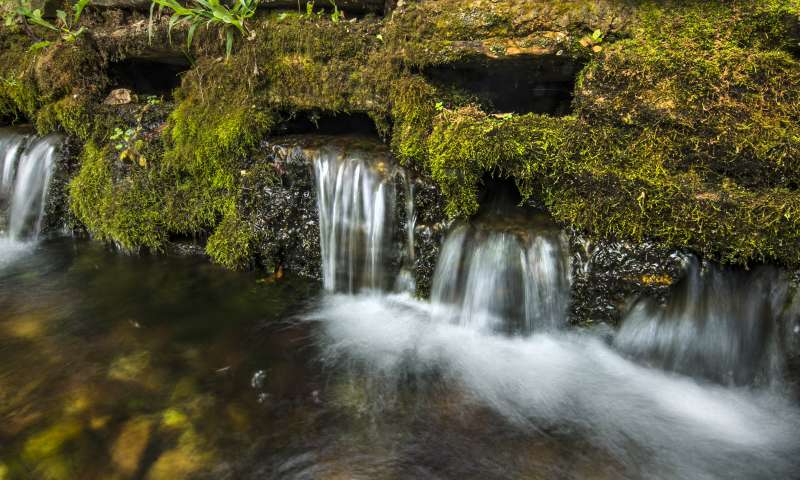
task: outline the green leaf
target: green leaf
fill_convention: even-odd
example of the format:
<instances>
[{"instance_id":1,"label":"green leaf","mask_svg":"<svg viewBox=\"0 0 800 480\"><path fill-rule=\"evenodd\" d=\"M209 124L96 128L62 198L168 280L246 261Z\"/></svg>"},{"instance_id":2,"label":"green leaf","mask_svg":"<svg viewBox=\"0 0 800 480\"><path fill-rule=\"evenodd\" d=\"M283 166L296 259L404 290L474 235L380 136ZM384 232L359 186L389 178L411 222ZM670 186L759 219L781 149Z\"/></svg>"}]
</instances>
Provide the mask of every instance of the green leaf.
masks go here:
<instances>
[{"instance_id":1,"label":"green leaf","mask_svg":"<svg viewBox=\"0 0 800 480\"><path fill-rule=\"evenodd\" d=\"M74 23L77 24L81 17L83 11L89 4L91 0L79 0L74 6Z\"/></svg>"},{"instance_id":2,"label":"green leaf","mask_svg":"<svg viewBox=\"0 0 800 480\"><path fill-rule=\"evenodd\" d=\"M174 15L170 17L170 18L168 26L168 40L171 45L172 43L172 38L171 34L172 30L174 27L181 19L178 15Z\"/></svg>"},{"instance_id":3,"label":"green leaf","mask_svg":"<svg viewBox=\"0 0 800 480\"><path fill-rule=\"evenodd\" d=\"M187 50L190 50L191 48L192 43L195 31L198 25L197 21L196 21L191 24L191 25L188 31L187 36Z\"/></svg>"},{"instance_id":4,"label":"green leaf","mask_svg":"<svg viewBox=\"0 0 800 480\"><path fill-rule=\"evenodd\" d=\"M52 43L48 41L39 41L41 42L34 43L29 49L30 52L34 52L38 51L47 47Z\"/></svg>"}]
</instances>

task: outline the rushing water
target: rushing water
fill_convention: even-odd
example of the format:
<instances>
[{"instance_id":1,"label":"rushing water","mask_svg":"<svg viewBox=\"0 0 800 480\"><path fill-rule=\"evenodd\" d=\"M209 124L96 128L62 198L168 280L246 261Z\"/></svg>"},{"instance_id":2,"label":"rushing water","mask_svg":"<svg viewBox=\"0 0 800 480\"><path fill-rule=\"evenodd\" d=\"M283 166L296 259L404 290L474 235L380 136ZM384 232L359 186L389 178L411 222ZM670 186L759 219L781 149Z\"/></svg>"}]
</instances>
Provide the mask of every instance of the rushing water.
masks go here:
<instances>
[{"instance_id":1,"label":"rushing water","mask_svg":"<svg viewBox=\"0 0 800 480\"><path fill-rule=\"evenodd\" d=\"M387 286L385 272L386 257L393 231L392 218L395 206L395 195L394 184L386 169L386 164L371 164L356 153L344 152L334 149L322 149L314 160L314 168L316 177L324 287L330 291L356 292L362 288L383 289Z\"/></svg>"},{"instance_id":2,"label":"rushing water","mask_svg":"<svg viewBox=\"0 0 800 480\"><path fill-rule=\"evenodd\" d=\"M780 346L778 322L786 301L786 283L774 269L763 267L751 272L742 272L711 266L703 269L695 258L689 258L686 278L676 287L667 305L659 305L649 300L640 301L626 318L614 342L618 349L649 364L665 369L728 384L746 385L751 383L774 384L782 378L782 354Z\"/></svg>"},{"instance_id":3,"label":"rushing water","mask_svg":"<svg viewBox=\"0 0 800 480\"><path fill-rule=\"evenodd\" d=\"M641 300L634 306L613 342L568 328L571 258L564 238L551 224L481 219L452 227L441 249L431 303L389 290L412 291L407 275L415 259L413 202L395 206L396 173L387 164L359 154L331 150L320 153L313 165L318 184L324 287L294 277L230 272L196 258L119 256L95 243L55 238L23 242L34 254L18 257L0 248L0 479L385 479L790 479L800 474L800 411L795 397L779 386L786 328L776 326L785 309L800 318L800 295L788 303L785 281L768 268L746 273L701 266L689 259L686 274L664 306ZM33 177L46 184L53 142L0 136L4 165L13 157L15 181L5 198L13 205L16 190L35 200ZM25 239L35 238L42 206L33 201L27 215ZM392 279L398 237L406 237L399 280ZM407 231L396 236L396 208L404 209ZM24 158L41 144L40 153L29 166ZM406 181L405 199L413 198L412 182Z\"/></svg>"},{"instance_id":4,"label":"rushing water","mask_svg":"<svg viewBox=\"0 0 800 480\"><path fill-rule=\"evenodd\" d=\"M558 233L548 232L526 231L521 234L507 231L488 231L461 224L445 240L433 280L432 299L442 313L449 309L454 321L481 330L528 334L535 331L545 331L557 329L565 323L569 298L571 267L565 240Z\"/></svg>"},{"instance_id":5,"label":"rushing water","mask_svg":"<svg viewBox=\"0 0 800 480\"><path fill-rule=\"evenodd\" d=\"M0 250L6 253L1 257L10 258L12 253L18 254L31 248L31 243L37 239L40 233L45 211L50 180L54 169L60 138L56 136L38 138L20 131L8 129L0 129L0 215L4 229L0 235ZM4 262L0 258L0 266Z\"/></svg>"},{"instance_id":6,"label":"rushing water","mask_svg":"<svg viewBox=\"0 0 800 480\"><path fill-rule=\"evenodd\" d=\"M490 410L524 433L557 432L573 441L578 437L609 456L614 478L792 478L800 472L800 413L795 402L777 390L728 388L701 381L706 378L733 384L756 385L757 372L775 372L778 357L772 321L779 315L781 283L766 274L743 276L715 270L702 275L695 261L666 308L642 301L627 318L613 348L594 336L559 330L565 323L569 299L570 265L566 242L560 235L536 228L513 231L480 225L456 225L445 240L433 280L432 303L376 292L327 296L307 318L324 326L320 341L327 365L347 368L374 381L372 396L384 402L413 384L416 392L438 387L456 394L461 402ZM676 377L670 370L689 375Z\"/></svg>"}]
</instances>

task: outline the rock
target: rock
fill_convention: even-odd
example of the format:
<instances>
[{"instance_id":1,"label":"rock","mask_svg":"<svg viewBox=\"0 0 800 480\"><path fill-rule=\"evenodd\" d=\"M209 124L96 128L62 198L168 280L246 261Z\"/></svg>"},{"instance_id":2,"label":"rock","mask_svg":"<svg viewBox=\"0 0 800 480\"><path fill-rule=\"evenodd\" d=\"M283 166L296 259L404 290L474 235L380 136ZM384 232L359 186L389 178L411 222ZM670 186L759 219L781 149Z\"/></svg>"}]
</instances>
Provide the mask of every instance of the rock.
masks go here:
<instances>
[{"instance_id":1,"label":"rock","mask_svg":"<svg viewBox=\"0 0 800 480\"><path fill-rule=\"evenodd\" d=\"M146 351L142 351L118 358L110 365L108 373L108 377L115 380L130 382L138 382L143 374L150 367L150 354Z\"/></svg>"},{"instance_id":2,"label":"rock","mask_svg":"<svg viewBox=\"0 0 800 480\"><path fill-rule=\"evenodd\" d=\"M350 13L383 13L385 6L384 0L340 0L336 2L339 9L347 14ZM149 9L151 4L151 0L93 0L91 6L106 8L111 8L137 10L144 11ZM259 8L289 10L295 11L299 8L297 0L264 0L259 4ZM317 2L318 9L331 7L327 2ZM303 12L305 11L307 1L303 0L300 4ZM37 0L41 2L45 0Z\"/></svg>"},{"instance_id":3,"label":"rock","mask_svg":"<svg viewBox=\"0 0 800 480\"><path fill-rule=\"evenodd\" d=\"M181 411L175 408L169 408L162 413L161 418L161 424L162 428L171 429L184 430L190 427L191 425L187 416Z\"/></svg>"},{"instance_id":4,"label":"rock","mask_svg":"<svg viewBox=\"0 0 800 480\"><path fill-rule=\"evenodd\" d=\"M28 462L37 464L49 458L57 455L66 443L80 436L82 429L81 423L77 420L73 419L69 419L56 424L53 426L30 437L25 443L22 454L23 459Z\"/></svg>"},{"instance_id":5,"label":"rock","mask_svg":"<svg viewBox=\"0 0 800 480\"><path fill-rule=\"evenodd\" d=\"M12 336L19 338L30 340L40 337L46 332L44 315L39 312L29 312L10 319L4 325L7 332Z\"/></svg>"},{"instance_id":6,"label":"rock","mask_svg":"<svg viewBox=\"0 0 800 480\"><path fill-rule=\"evenodd\" d=\"M367 13L375 13L382 14L386 6L385 0L337 0L336 4L339 10L345 13L345 17L349 14L356 13L360 14ZM264 0L259 5L260 8L271 9L294 10L298 10L298 4L297 0ZM328 10L332 8L329 2L318 1L315 5L315 10L324 9ZM301 9L304 13L306 6L306 1L300 2Z\"/></svg>"},{"instance_id":7,"label":"rock","mask_svg":"<svg viewBox=\"0 0 800 480\"><path fill-rule=\"evenodd\" d=\"M144 452L149 442L152 431L153 423L151 419L144 417L139 417L129 421L124 424L120 433L113 445L111 452L112 462L120 472L126 475L132 475L137 471Z\"/></svg>"},{"instance_id":8,"label":"rock","mask_svg":"<svg viewBox=\"0 0 800 480\"><path fill-rule=\"evenodd\" d=\"M103 104L108 105L124 105L132 103L136 101L136 97L131 90L123 88L119 88L111 91L108 95L103 102Z\"/></svg>"},{"instance_id":9,"label":"rock","mask_svg":"<svg viewBox=\"0 0 800 480\"><path fill-rule=\"evenodd\" d=\"M213 456L207 449L203 441L194 430L189 429L180 436L177 447L162 454L151 467L146 476L147 480L169 480L187 478L200 471L207 469Z\"/></svg>"},{"instance_id":10,"label":"rock","mask_svg":"<svg viewBox=\"0 0 800 480\"><path fill-rule=\"evenodd\" d=\"M570 249L573 254L573 277L570 314L571 324L586 325L602 322L615 326L625 314L631 300L643 296L650 297L663 302L672 285L684 275L684 265L681 255L673 251L651 243L634 244L620 241L604 241L590 242L574 231L570 233Z\"/></svg>"},{"instance_id":11,"label":"rock","mask_svg":"<svg viewBox=\"0 0 800 480\"><path fill-rule=\"evenodd\" d=\"M296 135L276 138L263 146L268 153L266 159L260 159L249 169L244 181L245 186L240 208L256 233L257 263L271 271L281 268L287 272L317 279L321 278L320 261L319 230L315 182L311 167L314 152L322 147L361 152L389 165L393 161L387 149L380 141L355 137L312 135ZM417 219L413 271L417 285L417 294L424 296L428 293L441 239L449 223L444 213L444 202L438 189L427 176L409 175L413 184ZM406 210L405 203L406 193L401 174L396 176L395 231L392 240L394 246L389 251L394 277L405 260Z\"/></svg>"}]
</instances>

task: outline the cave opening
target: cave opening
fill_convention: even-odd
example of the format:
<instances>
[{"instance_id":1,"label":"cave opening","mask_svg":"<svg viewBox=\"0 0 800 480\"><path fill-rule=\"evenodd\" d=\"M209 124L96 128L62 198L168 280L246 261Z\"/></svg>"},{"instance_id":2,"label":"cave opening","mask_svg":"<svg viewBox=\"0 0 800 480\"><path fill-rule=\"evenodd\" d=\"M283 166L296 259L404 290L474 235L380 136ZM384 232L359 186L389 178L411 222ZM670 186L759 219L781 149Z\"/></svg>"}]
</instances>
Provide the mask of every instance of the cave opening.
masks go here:
<instances>
[{"instance_id":1,"label":"cave opening","mask_svg":"<svg viewBox=\"0 0 800 480\"><path fill-rule=\"evenodd\" d=\"M525 54L501 58L480 57L456 64L434 67L423 72L432 83L442 89L457 92L465 96L474 98L489 113L513 113L517 114L534 113L561 116L570 114L572 110L572 102L576 78L584 64L566 56L554 54L534 55Z\"/></svg>"},{"instance_id":2,"label":"cave opening","mask_svg":"<svg viewBox=\"0 0 800 480\"><path fill-rule=\"evenodd\" d=\"M128 89L139 95L150 95L161 96L171 99L173 90L179 86L181 81L181 74L191 67L190 62L185 57L175 56L176 57L146 58L131 58L111 63L108 72L111 83L111 90L123 88Z\"/></svg>"},{"instance_id":3,"label":"cave opening","mask_svg":"<svg viewBox=\"0 0 800 480\"><path fill-rule=\"evenodd\" d=\"M313 111L304 111L288 115L288 118L275 128L274 134L281 135L315 134L322 135L358 135L379 137L378 131L374 121L365 113L336 113Z\"/></svg>"}]
</instances>

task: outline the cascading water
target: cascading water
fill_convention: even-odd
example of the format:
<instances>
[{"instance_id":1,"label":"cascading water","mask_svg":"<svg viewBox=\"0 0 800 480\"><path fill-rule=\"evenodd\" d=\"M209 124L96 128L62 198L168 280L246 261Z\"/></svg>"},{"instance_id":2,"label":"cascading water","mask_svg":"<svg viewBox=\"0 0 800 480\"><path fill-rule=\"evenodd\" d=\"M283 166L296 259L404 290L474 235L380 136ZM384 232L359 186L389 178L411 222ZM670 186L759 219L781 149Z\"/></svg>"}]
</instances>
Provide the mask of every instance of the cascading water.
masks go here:
<instances>
[{"instance_id":1,"label":"cascading water","mask_svg":"<svg viewBox=\"0 0 800 480\"><path fill-rule=\"evenodd\" d=\"M697 258L691 257L686 259L687 275L677 286L666 306L648 299L638 302L625 319L614 343L617 349L650 365L726 384L772 383L780 380L782 362L779 348L777 320L786 297L786 285L774 269L762 267L750 272L740 272L713 266L703 268Z\"/></svg>"},{"instance_id":2,"label":"cascading water","mask_svg":"<svg viewBox=\"0 0 800 480\"><path fill-rule=\"evenodd\" d=\"M0 237L4 251L8 253L23 249L37 239L41 232L50 181L54 169L60 138L54 135L38 138L12 130L0 130L0 203L2 207L4 231Z\"/></svg>"},{"instance_id":3,"label":"cascading water","mask_svg":"<svg viewBox=\"0 0 800 480\"><path fill-rule=\"evenodd\" d=\"M448 311L454 322L488 331L504 331L508 333L526 333L554 330L565 324L569 297L571 267L565 239L559 234L546 231L527 230L521 233L487 230L461 224L450 233L444 243L433 280L432 301L443 314Z\"/></svg>"},{"instance_id":4,"label":"cascading water","mask_svg":"<svg viewBox=\"0 0 800 480\"><path fill-rule=\"evenodd\" d=\"M391 173L384 162L370 163L356 153L346 153L333 149L322 149L314 160L319 217L323 278L324 288L329 291L354 293L364 288L382 290L388 286L386 267L388 250L393 232L393 217L395 205L395 191Z\"/></svg>"},{"instance_id":5,"label":"cascading water","mask_svg":"<svg viewBox=\"0 0 800 480\"><path fill-rule=\"evenodd\" d=\"M660 309L644 301L629 314L613 348L591 334L564 330L570 291L570 260L564 236L543 228L497 228L478 225L456 225L443 243L433 282L432 303L422 302L404 294L329 295L307 319L323 322L322 355L327 363L342 362L381 385L375 399L379 404L413 378L414 392L426 378L435 378L436 390L456 389L465 400L490 408L524 431L566 427L608 452L635 478L673 479L792 478L800 469L800 409L778 390L733 388L719 385L720 379L744 384L764 372L773 372L778 363L774 329L763 319L775 318L780 293L768 272L745 278L720 270L702 274L695 265L667 308ZM372 216L343 214L322 197L320 214L327 232L323 234L326 278L346 278L334 274L345 270L353 255L335 249L354 245L337 239L348 238L353 226L363 235ZM343 195L361 199L344 175L356 176L354 166L328 160L337 172ZM641 366L622 355L620 351L658 367ZM529 335L497 336L496 331ZM327 169L320 178L333 176Z\"/></svg>"}]
</instances>

